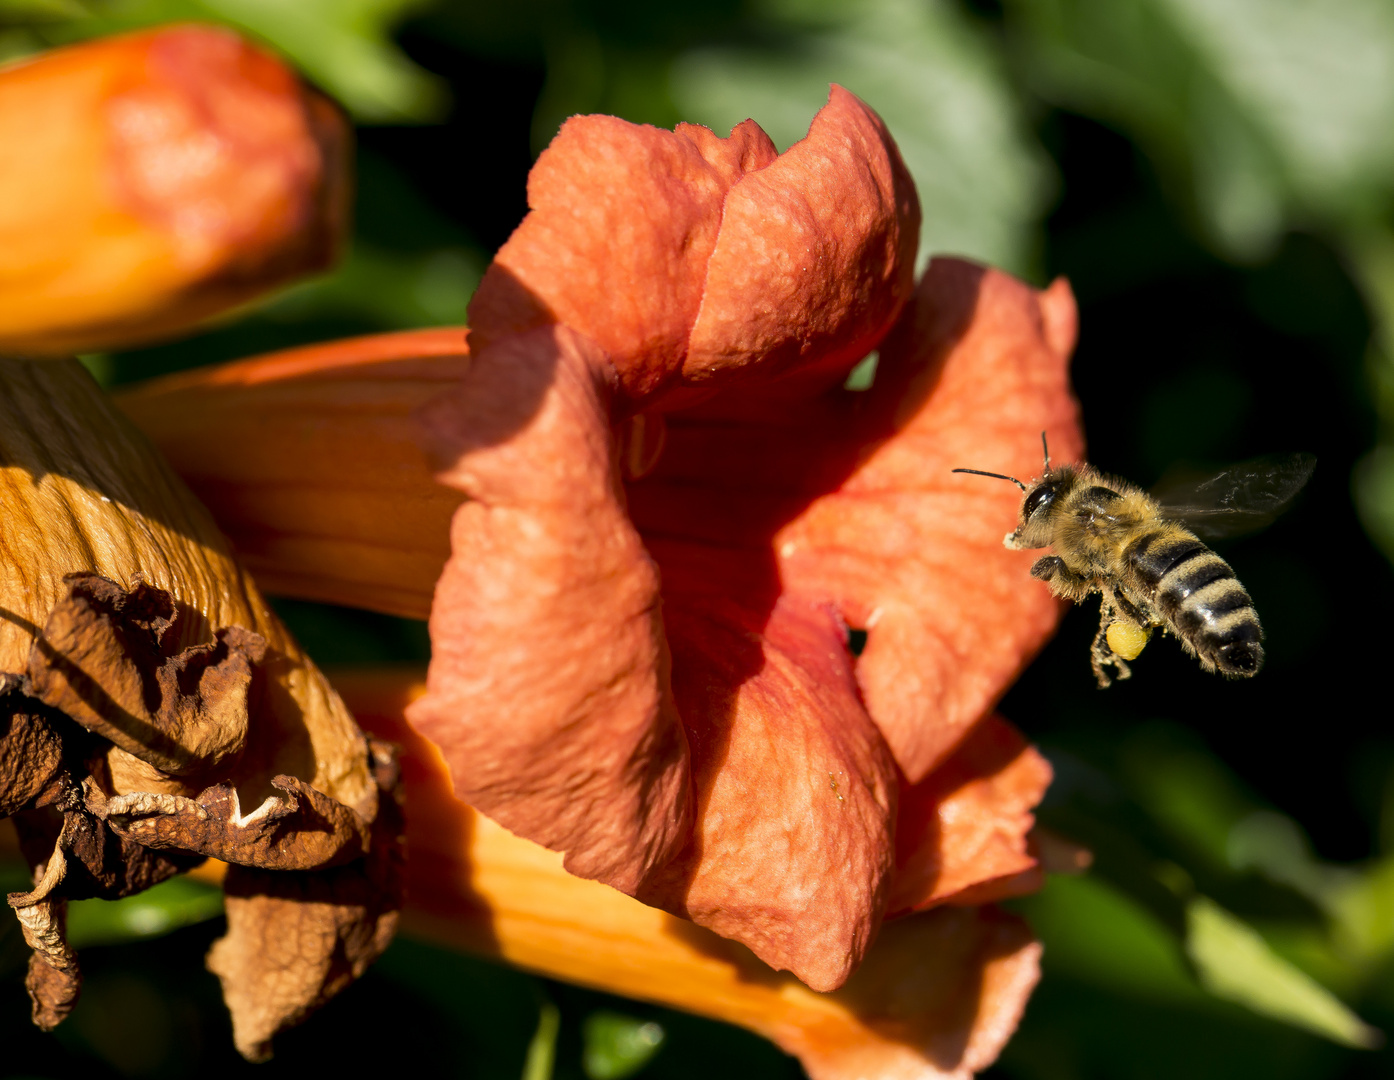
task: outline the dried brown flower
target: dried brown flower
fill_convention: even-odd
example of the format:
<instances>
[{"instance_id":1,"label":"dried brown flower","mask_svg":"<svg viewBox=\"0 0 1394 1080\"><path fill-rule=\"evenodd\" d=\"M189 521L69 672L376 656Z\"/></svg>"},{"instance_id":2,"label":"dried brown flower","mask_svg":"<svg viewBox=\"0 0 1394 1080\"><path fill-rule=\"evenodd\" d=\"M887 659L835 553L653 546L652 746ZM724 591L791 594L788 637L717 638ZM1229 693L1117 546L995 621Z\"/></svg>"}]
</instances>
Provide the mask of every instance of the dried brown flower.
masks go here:
<instances>
[{"instance_id":1,"label":"dried brown flower","mask_svg":"<svg viewBox=\"0 0 1394 1080\"><path fill-rule=\"evenodd\" d=\"M215 945L208 964L222 978L239 1050L252 1059L266 1057L273 1034L304 1017L358 975L390 941L401 896L401 823L394 749L366 739L339 699L266 605L202 507L75 362L0 360L0 610L0 816L13 816L23 852L34 870L34 888L8 897L33 952L27 983L38 1025L51 1029L74 1008L81 984L77 958L64 936L68 899L129 896L213 856L228 863L228 934Z\"/></svg>"}]
</instances>

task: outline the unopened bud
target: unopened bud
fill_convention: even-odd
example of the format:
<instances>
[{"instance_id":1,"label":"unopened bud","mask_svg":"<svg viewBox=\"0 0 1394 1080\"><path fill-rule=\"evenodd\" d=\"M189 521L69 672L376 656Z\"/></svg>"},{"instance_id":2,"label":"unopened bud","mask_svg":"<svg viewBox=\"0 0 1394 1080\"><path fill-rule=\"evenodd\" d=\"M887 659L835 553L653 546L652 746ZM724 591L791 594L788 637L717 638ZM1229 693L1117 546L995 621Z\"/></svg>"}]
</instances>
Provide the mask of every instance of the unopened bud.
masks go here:
<instances>
[{"instance_id":1,"label":"unopened bud","mask_svg":"<svg viewBox=\"0 0 1394 1080\"><path fill-rule=\"evenodd\" d=\"M350 136L336 106L306 87L281 61L226 29L185 25L94 41L0 68L0 353L44 356L109 348L171 335L333 260L347 217Z\"/></svg>"}]
</instances>

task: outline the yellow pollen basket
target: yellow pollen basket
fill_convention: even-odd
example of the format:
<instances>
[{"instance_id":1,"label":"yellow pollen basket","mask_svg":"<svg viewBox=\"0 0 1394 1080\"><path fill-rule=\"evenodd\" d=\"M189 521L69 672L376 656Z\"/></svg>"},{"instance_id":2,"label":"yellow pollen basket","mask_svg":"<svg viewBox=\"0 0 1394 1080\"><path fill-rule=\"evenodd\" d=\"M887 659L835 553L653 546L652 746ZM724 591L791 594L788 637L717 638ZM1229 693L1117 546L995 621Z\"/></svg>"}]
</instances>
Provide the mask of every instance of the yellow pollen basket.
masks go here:
<instances>
[{"instance_id":1,"label":"yellow pollen basket","mask_svg":"<svg viewBox=\"0 0 1394 1080\"><path fill-rule=\"evenodd\" d=\"M1112 651L1122 659L1131 661L1140 655L1150 638L1151 630L1141 628L1131 623L1115 622L1109 625L1106 632L1107 643Z\"/></svg>"}]
</instances>

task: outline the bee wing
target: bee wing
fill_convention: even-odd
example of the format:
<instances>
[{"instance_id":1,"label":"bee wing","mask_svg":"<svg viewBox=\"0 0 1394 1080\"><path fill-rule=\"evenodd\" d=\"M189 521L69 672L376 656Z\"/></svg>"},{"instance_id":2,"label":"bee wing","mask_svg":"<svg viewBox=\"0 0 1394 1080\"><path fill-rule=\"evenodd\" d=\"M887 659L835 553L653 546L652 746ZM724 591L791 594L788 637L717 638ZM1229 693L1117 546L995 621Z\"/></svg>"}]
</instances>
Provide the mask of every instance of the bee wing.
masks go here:
<instances>
[{"instance_id":1,"label":"bee wing","mask_svg":"<svg viewBox=\"0 0 1394 1080\"><path fill-rule=\"evenodd\" d=\"M1312 475L1316 465L1316 457L1308 453L1291 453L1265 456L1235 465L1205 478L1165 482L1152 492L1164 516L1181 522L1203 539L1216 540L1250 533L1266 526L1285 510Z\"/></svg>"}]
</instances>

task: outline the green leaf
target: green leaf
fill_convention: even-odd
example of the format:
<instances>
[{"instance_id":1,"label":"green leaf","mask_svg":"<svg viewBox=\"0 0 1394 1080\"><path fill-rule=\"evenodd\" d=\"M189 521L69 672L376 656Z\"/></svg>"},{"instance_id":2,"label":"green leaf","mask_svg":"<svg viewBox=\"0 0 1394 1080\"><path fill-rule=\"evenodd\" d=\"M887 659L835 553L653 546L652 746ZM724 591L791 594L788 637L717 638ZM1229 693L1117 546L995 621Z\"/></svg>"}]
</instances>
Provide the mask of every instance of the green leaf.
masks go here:
<instances>
[{"instance_id":1,"label":"green leaf","mask_svg":"<svg viewBox=\"0 0 1394 1080\"><path fill-rule=\"evenodd\" d=\"M422 254L391 253L359 242L344 262L329 275L295 286L261 311L265 317L278 321L300 321L316 317L348 315L376 322L384 330L465 323L469 299L483 273L483 259L476 250L461 247L444 248Z\"/></svg>"},{"instance_id":2,"label":"green leaf","mask_svg":"<svg viewBox=\"0 0 1394 1080\"><path fill-rule=\"evenodd\" d=\"M849 373L844 383L844 389L859 392L869 390L874 384L875 376L879 360L879 351L873 351L856 364Z\"/></svg>"},{"instance_id":3,"label":"green leaf","mask_svg":"<svg viewBox=\"0 0 1394 1080\"><path fill-rule=\"evenodd\" d=\"M804 137L814 114L826 103L829 83L839 82L876 109L892 132L917 186L924 216L920 240L921 260L940 253L967 255L1024 274L1031 270L1039 243L1038 224L1054 183L1049 163L1030 134L999 55L987 38L948 0L867 0L831 5L804 0L771 11L771 21L788 39L782 47L765 49L746 45L692 50L675 61L672 78L674 97L684 117L723 133L752 116L782 149Z\"/></svg>"},{"instance_id":4,"label":"green leaf","mask_svg":"<svg viewBox=\"0 0 1394 1080\"><path fill-rule=\"evenodd\" d=\"M522 1080L551 1080L554 1070L557 1040L560 1026L560 1011L554 1003L546 1002L540 1007L538 1025L528 1047L522 1072Z\"/></svg>"},{"instance_id":5,"label":"green leaf","mask_svg":"<svg viewBox=\"0 0 1394 1080\"><path fill-rule=\"evenodd\" d=\"M1134 798L1173 840L1179 840L1188 854L1204 856L1214 868L1230 868L1230 834L1235 825L1263 806L1225 764L1189 731L1172 724L1151 723L1138 726L1126 739L1122 747L1119 770Z\"/></svg>"},{"instance_id":6,"label":"green leaf","mask_svg":"<svg viewBox=\"0 0 1394 1080\"><path fill-rule=\"evenodd\" d=\"M642 1069L662 1047L665 1037L664 1029L658 1023L607 1011L597 1011L587 1017L582 1026L583 1047L582 1052L582 1067L589 1080L623 1080Z\"/></svg>"},{"instance_id":7,"label":"green leaf","mask_svg":"<svg viewBox=\"0 0 1394 1080\"><path fill-rule=\"evenodd\" d=\"M177 929L216 917L223 912L223 893L215 886L183 877L176 877L136 895L113 901L94 899L77 901L69 904L68 937L73 947L80 948L90 945L111 944L160 936Z\"/></svg>"},{"instance_id":8,"label":"green leaf","mask_svg":"<svg viewBox=\"0 0 1394 1080\"><path fill-rule=\"evenodd\" d=\"M26 0L30 22L50 22L62 14L69 19L51 38L56 41L86 38L150 25L191 20L219 22L234 26L273 45L344 105L358 120L368 122L422 122L440 118L449 102L444 82L415 65L391 40L391 29L407 16L425 7L431 0L167 0L89 0L85 12L80 4L64 8L53 0L43 5Z\"/></svg>"},{"instance_id":9,"label":"green leaf","mask_svg":"<svg viewBox=\"0 0 1394 1080\"><path fill-rule=\"evenodd\" d=\"M1011 0L1009 20L1034 89L1048 100L1124 127L1181 183L1181 196L1196 207L1213 240L1231 255L1254 259L1270 249L1282 231L1308 219L1331 224L1378 218L1394 183L1394 44L1394 6L1377 0L1159 0Z\"/></svg>"},{"instance_id":10,"label":"green leaf","mask_svg":"<svg viewBox=\"0 0 1394 1080\"><path fill-rule=\"evenodd\" d=\"M1025 914L1045 944L1046 974L1057 973L1140 998L1197 1004L1205 999L1187 966L1178 936L1147 908L1099 876L1065 877L1052 875L1041 893L1013 902Z\"/></svg>"},{"instance_id":11,"label":"green leaf","mask_svg":"<svg viewBox=\"0 0 1394 1080\"><path fill-rule=\"evenodd\" d=\"M84 5L77 0L0 0L0 21L44 21L56 19L67 19L84 16L88 13Z\"/></svg>"},{"instance_id":12,"label":"green leaf","mask_svg":"<svg viewBox=\"0 0 1394 1080\"><path fill-rule=\"evenodd\" d=\"M1274 952L1259 933L1206 897L1196 896L1187 905L1186 951L1204 987L1214 995L1241 1005L1261 1015L1301 1028L1348 1047L1368 1049L1379 1046L1384 1039L1379 1031L1367 1025L1324 987Z\"/></svg>"},{"instance_id":13,"label":"green leaf","mask_svg":"<svg viewBox=\"0 0 1394 1080\"><path fill-rule=\"evenodd\" d=\"M347 107L357 120L372 122L426 121L439 118L448 102L444 84L415 65L392 42L388 33L404 16L425 6L422 0L245 0L195 0L210 13L272 41Z\"/></svg>"}]
</instances>

